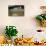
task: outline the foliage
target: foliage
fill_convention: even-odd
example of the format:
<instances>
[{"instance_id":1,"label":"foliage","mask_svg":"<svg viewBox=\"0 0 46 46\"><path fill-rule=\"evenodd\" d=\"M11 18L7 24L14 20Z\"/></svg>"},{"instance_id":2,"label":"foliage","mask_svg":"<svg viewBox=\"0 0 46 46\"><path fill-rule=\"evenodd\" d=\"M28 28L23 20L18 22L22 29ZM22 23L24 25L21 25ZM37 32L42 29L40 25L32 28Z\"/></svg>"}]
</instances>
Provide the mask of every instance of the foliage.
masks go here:
<instances>
[{"instance_id":1,"label":"foliage","mask_svg":"<svg viewBox=\"0 0 46 46\"><path fill-rule=\"evenodd\" d=\"M19 31L17 31L15 26L6 26L6 30L5 28L6 32L5 31L6 37L7 35L10 39L12 36L16 36L18 32Z\"/></svg>"},{"instance_id":2,"label":"foliage","mask_svg":"<svg viewBox=\"0 0 46 46\"><path fill-rule=\"evenodd\" d=\"M36 19L40 21L43 21L45 19L46 21L46 14L43 14L36 16Z\"/></svg>"}]
</instances>

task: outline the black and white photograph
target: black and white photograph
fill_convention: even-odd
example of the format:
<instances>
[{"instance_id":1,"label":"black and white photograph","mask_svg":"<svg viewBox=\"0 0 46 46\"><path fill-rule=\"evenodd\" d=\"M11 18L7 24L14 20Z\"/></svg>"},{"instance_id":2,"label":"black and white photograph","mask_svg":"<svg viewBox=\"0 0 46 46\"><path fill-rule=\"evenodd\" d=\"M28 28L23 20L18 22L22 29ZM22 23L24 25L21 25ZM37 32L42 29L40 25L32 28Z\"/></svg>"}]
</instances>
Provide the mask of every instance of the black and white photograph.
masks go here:
<instances>
[{"instance_id":1,"label":"black and white photograph","mask_svg":"<svg viewBox=\"0 0 46 46\"><path fill-rule=\"evenodd\" d=\"M8 16L24 16L24 5L9 5L8 8Z\"/></svg>"}]
</instances>

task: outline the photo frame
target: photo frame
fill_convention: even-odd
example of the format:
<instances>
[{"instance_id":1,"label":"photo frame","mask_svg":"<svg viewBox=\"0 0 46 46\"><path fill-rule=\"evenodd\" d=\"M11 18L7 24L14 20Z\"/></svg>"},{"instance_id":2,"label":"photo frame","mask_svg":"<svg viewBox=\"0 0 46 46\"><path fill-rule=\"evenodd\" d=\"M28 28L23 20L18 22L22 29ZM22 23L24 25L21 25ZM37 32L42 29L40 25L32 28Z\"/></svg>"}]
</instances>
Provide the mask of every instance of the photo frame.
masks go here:
<instances>
[{"instance_id":1,"label":"photo frame","mask_svg":"<svg viewBox=\"0 0 46 46\"><path fill-rule=\"evenodd\" d=\"M24 5L9 5L8 8L8 16L24 16Z\"/></svg>"}]
</instances>

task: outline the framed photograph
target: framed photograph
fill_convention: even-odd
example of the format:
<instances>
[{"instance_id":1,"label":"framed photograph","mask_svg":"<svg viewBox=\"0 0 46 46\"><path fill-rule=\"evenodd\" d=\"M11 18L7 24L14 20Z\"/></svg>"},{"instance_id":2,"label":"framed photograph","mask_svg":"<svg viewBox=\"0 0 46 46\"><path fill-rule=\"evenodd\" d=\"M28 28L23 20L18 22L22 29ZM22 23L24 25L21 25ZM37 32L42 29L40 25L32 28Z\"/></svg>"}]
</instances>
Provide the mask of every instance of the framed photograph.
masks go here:
<instances>
[{"instance_id":1,"label":"framed photograph","mask_svg":"<svg viewBox=\"0 0 46 46\"><path fill-rule=\"evenodd\" d=\"M8 16L24 16L24 5L9 5L8 8Z\"/></svg>"}]
</instances>

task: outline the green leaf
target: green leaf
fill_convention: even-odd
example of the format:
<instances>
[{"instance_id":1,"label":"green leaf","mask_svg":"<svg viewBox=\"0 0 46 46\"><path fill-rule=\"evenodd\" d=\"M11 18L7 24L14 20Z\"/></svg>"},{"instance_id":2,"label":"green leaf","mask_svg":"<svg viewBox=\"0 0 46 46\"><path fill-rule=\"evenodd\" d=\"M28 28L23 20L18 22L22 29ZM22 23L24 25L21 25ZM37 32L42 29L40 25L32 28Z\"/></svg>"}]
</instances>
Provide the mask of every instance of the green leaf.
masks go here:
<instances>
[{"instance_id":1,"label":"green leaf","mask_svg":"<svg viewBox=\"0 0 46 46\"><path fill-rule=\"evenodd\" d=\"M5 30L6 32L5 32L6 36L8 36L8 37L16 36L16 34L19 32L17 31L15 26L6 26L7 27L6 30ZM14 28L13 27L14 27ZM15 29L14 28L15 28Z\"/></svg>"},{"instance_id":2,"label":"green leaf","mask_svg":"<svg viewBox=\"0 0 46 46\"><path fill-rule=\"evenodd\" d=\"M44 18L40 15L39 15L35 18L40 21L44 20Z\"/></svg>"}]
</instances>

